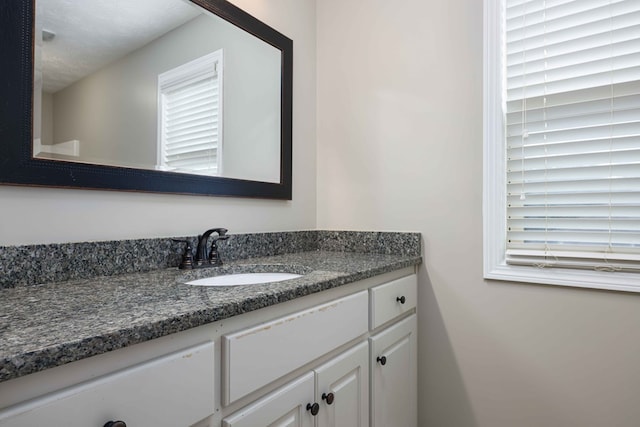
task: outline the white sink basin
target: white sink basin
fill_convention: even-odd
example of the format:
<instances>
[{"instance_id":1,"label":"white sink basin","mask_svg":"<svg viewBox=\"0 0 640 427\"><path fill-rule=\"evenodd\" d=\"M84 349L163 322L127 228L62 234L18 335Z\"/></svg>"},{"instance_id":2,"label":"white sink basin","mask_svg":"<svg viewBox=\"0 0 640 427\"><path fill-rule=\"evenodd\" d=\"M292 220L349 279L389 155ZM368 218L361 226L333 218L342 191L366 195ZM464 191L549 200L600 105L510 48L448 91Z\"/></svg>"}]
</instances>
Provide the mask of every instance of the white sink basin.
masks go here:
<instances>
[{"instance_id":1,"label":"white sink basin","mask_svg":"<svg viewBox=\"0 0 640 427\"><path fill-rule=\"evenodd\" d=\"M282 281L300 277L303 275L288 273L239 273L237 274L232 274L216 276L185 282L189 285L200 286L231 286L246 285L259 284Z\"/></svg>"}]
</instances>

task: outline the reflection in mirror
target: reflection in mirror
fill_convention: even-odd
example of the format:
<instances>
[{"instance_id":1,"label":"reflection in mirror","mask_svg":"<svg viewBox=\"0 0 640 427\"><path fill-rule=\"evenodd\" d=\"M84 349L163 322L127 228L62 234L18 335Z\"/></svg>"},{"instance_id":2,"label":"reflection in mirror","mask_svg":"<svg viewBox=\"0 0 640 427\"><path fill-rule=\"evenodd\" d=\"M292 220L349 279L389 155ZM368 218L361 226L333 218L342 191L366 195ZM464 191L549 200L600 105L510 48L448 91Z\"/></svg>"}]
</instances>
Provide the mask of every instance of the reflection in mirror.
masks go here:
<instances>
[{"instance_id":1,"label":"reflection in mirror","mask_svg":"<svg viewBox=\"0 0 640 427\"><path fill-rule=\"evenodd\" d=\"M281 51L192 3L181 0L139 0L128 2L93 0L74 2L66 0L37 0L35 29L33 147L34 157L93 164L197 174L276 183L281 182Z\"/></svg>"}]
</instances>

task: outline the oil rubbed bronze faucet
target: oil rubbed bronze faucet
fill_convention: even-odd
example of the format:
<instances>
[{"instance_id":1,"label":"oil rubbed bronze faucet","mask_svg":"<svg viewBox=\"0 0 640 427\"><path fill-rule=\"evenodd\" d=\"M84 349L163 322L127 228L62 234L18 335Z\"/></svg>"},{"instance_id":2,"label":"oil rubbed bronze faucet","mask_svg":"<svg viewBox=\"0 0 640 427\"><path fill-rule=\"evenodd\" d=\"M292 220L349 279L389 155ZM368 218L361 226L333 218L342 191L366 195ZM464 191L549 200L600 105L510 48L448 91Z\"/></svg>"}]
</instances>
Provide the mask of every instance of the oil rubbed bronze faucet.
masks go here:
<instances>
[{"instance_id":1,"label":"oil rubbed bronze faucet","mask_svg":"<svg viewBox=\"0 0 640 427\"><path fill-rule=\"evenodd\" d=\"M191 247L189 241L183 240L174 240L186 243L181 262L179 266L180 269L188 269L221 266L223 263L218 252L217 241L221 240L225 240L230 237L226 234L228 230L224 228L214 228L206 231L198 237L198 243L194 260ZM213 236L210 250L207 252L207 244L210 237L214 233L218 234Z\"/></svg>"}]
</instances>

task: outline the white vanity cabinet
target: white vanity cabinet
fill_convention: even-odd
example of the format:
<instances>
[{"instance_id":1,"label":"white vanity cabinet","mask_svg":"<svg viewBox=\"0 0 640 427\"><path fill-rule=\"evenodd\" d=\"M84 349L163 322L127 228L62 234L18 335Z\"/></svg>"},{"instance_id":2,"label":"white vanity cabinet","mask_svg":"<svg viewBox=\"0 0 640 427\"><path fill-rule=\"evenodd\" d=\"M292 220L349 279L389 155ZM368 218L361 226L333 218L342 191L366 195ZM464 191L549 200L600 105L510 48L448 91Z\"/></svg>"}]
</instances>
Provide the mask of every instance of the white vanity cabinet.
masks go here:
<instances>
[{"instance_id":1,"label":"white vanity cabinet","mask_svg":"<svg viewBox=\"0 0 640 427\"><path fill-rule=\"evenodd\" d=\"M368 347L364 338L368 332L368 291L361 291L267 322L256 325L222 337L223 355L222 365L223 375L223 403L227 405L290 373L355 340L360 340L360 344L336 355L318 366L314 366L304 377L296 379L290 384L268 394L222 421L225 427L260 425L247 420L260 419L266 425L303 425L308 421L321 426L368 427ZM311 393L305 393L302 388L310 374L311 381ZM299 389L299 393L292 393L292 389Z\"/></svg>"},{"instance_id":2,"label":"white vanity cabinet","mask_svg":"<svg viewBox=\"0 0 640 427\"><path fill-rule=\"evenodd\" d=\"M234 412L223 420L222 427L312 425L316 427L417 427L417 359L416 328L417 279L415 274L406 274L390 280L375 283L347 296L224 336L222 341L223 351L224 404L230 404L249 395L269 383L292 373L303 375L273 391L264 393L254 402ZM315 382L315 393L310 392L303 384ZM347 349L339 350L339 345L352 343Z\"/></svg>"},{"instance_id":3,"label":"white vanity cabinet","mask_svg":"<svg viewBox=\"0 0 640 427\"><path fill-rule=\"evenodd\" d=\"M368 380L369 376L368 365L369 353L367 343L363 342L335 357L286 385L270 393L223 420L223 427L289 426L344 427L368 427Z\"/></svg>"},{"instance_id":4,"label":"white vanity cabinet","mask_svg":"<svg viewBox=\"0 0 640 427\"><path fill-rule=\"evenodd\" d=\"M370 349L371 383L371 427L417 427L417 325L416 314L411 314L406 317L408 313L413 313L417 302L417 284L415 275L403 277L370 289L371 304L370 325L374 333L369 337Z\"/></svg>"},{"instance_id":5,"label":"white vanity cabinet","mask_svg":"<svg viewBox=\"0 0 640 427\"><path fill-rule=\"evenodd\" d=\"M313 361L337 348L365 335L368 330L367 317L368 299L365 290L334 300L232 333L222 337L223 357L222 363L223 387L223 404L227 405L303 366Z\"/></svg>"},{"instance_id":6,"label":"white vanity cabinet","mask_svg":"<svg viewBox=\"0 0 640 427\"><path fill-rule=\"evenodd\" d=\"M214 344L210 342L130 367L41 397L0 412L0 427L64 426L69 427L102 427L110 421L121 421L130 426L143 426L166 427L189 426L213 414L214 410Z\"/></svg>"},{"instance_id":7,"label":"white vanity cabinet","mask_svg":"<svg viewBox=\"0 0 640 427\"><path fill-rule=\"evenodd\" d=\"M401 269L288 301L79 361L0 383L0 427L32 427L42 425L81 427L102 427L110 421L124 421L128 427L285 427L416 427L416 278L414 266Z\"/></svg>"}]
</instances>

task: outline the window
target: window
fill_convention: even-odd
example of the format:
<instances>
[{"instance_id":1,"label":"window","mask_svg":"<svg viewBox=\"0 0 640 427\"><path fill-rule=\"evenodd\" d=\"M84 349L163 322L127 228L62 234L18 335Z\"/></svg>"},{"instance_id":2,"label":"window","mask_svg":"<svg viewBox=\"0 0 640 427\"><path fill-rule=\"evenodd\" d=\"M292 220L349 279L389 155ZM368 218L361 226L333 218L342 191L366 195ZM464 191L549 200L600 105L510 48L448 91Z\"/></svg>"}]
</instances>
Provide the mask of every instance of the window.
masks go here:
<instances>
[{"instance_id":1,"label":"window","mask_svg":"<svg viewBox=\"0 0 640 427\"><path fill-rule=\"evenodd\" d=\"M640 291L640 2L636 0L485 0L484 228L485 278L625 290Z\"/></svg>"},{"instance_id":2,"label":"window","mask_svg":"<svg viewBox=\"0 0 640 427\"><path fill-rule=\"evenodd\" d=\"M222 169L222 50L217 51L168 71L158 76L159 121L158 169L209 175L221 175Z\"/></svg>"}]
</instances>

